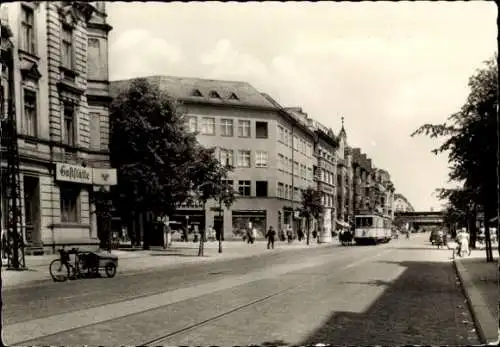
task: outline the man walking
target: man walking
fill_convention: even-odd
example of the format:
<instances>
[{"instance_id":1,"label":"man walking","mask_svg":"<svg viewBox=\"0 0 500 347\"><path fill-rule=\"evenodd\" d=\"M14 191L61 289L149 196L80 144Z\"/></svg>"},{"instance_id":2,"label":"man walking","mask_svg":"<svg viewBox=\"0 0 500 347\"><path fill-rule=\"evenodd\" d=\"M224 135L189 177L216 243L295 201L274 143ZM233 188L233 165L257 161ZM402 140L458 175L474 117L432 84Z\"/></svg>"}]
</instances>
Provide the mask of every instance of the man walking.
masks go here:
<instances>
[{"instance_id":1,"label":"man walking","mask_svg":"<svg viewBox=\"0 0 500 347\"><path fill-rule=\"evenodd\" d=\"M268 240L267 249L271 249L270 248L274 249L274 244L276 233L276 232L271 225L268 230L267 235L266 235Z\"/></svg>"}]
</instances>

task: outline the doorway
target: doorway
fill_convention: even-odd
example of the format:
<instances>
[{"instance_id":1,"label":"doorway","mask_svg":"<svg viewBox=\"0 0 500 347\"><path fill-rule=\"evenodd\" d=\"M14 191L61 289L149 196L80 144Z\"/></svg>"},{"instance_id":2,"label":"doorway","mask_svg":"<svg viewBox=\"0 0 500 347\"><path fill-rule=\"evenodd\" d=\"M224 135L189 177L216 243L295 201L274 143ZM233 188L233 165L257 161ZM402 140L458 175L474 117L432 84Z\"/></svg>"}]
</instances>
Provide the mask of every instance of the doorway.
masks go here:
<instances>
[{"instance_id":1,"label":"doorway","mask_svg":"<svg viewBox=\"0 0 500 347\"><path fill-rule=\"evenodd\" d=\"M25 234L26 242L29 246L41 243L40 224L40 211L39 178L31 176L24 176L23 188L24 194L24 201L25 223L26 227Z\"/></svg>"},{"instance_id":2,"label":"doorway","mask_svg":"<svg viewBox=\"0 0 500 347\"><path fill-rule=\"evenodd\" d=\"M224 218L223 216L215 215L213 218L213 227L215 231L216 236L216 240L219 241L219 237L221 237L221 240L224 241Z\"/></svg>"}]
</instances>

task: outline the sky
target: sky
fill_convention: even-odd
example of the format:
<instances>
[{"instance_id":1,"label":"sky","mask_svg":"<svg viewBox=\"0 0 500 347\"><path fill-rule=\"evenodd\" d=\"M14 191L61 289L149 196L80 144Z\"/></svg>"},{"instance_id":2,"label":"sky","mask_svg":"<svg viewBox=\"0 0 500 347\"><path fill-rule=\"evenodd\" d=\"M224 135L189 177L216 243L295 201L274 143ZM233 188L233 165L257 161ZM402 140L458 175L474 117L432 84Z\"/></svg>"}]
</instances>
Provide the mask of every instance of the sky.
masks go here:
<instances>
[{"instance_id":1,"label":"sky","mask_svg":"<svg viewBox=\"0 0 500 347\"><path fill-rule=\"evenodd\" d=\"M285 107L301 107L311 117L338 133L344 115L349 146L361 148L377 167L389 172L398 192L404 195L418 211L439 210L444 202L437 199L434 189L449 186L447 155L436 156L430 152L442 141L409 135L423 123L441 123L451 114L459 110L468 95L468 78L492 56L497 48L496 7L493 2L479 1L475 2L319 2L225 3L215 2L167 3L157 2L107 3L108 22L114 27L110 34L109 50L110 80L161 74L165 75L246 81L262 92L269 94Z\"/></svg>"}]
</instances>

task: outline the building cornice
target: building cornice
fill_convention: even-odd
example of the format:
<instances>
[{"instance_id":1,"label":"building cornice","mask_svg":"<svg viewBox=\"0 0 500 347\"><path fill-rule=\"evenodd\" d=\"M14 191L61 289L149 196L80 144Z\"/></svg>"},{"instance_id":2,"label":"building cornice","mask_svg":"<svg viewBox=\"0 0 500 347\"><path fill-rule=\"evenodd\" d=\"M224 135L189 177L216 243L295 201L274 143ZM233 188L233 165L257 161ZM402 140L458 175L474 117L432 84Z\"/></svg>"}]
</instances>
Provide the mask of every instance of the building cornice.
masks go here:
<instances>
[{"instance_id":1,"label":"building cornice","mask_svg":"<svg viewBox=\"0 0 500 347\"><path fill-rule=\"evenodd\" d=\"M87 28L92 29L101 30L107 33L109 33L113 28L112 26L106 23L100 23L91 22L87 23Z\"/></svg>"}]
</instances>

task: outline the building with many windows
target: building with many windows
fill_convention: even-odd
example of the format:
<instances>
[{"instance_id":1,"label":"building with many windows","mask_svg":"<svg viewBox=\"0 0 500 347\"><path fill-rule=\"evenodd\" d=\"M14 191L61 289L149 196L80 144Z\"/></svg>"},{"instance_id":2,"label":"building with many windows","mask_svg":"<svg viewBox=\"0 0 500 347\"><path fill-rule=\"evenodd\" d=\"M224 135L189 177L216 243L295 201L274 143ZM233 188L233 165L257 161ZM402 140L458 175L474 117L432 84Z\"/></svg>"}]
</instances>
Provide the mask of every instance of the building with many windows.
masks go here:
<instances>
[{"instance_id":1,"label":"building with many windows","mask_svg":"<svg viewBox=\"0 0 500 347\"><path fill-rule=\"evenodd\" d=\"M397 194L394 194L393 204L393 208L394 212L414 212L414 209L412 205L407 199L406 197L399 193L395 193Z\"/></svg>"},{"instance_id":2,"label":"building with many windows","mask_svg":"<svg viewBox=\"0 0 500 347\"><path fill-rule=\"evenodd\" d=\"M201 205L182 205L170 219L200 229L211 226L217 229L221 226L224 231L224 239L240 237L251 222L261 238L270 225L279 230L286 224L293 224L295 231L302 221L294 217L294 211L299 208L302 190L313 184L313 133L270 97L261 93L249 84L245 82L214 80L165 76L152 76L145 79L150 83L157 86L169 96L182 103L181 112L185 114L187 130L198 133L197 139L203 146L216 148L216 155L222 163L228 163L235 168L230 174L228 181L238 193L238 198L229 210L214 201L209 201L204 211ZM114 95L128 86L134 79L111 82L111 87Z\"/></svg>"},{"instance_id":3,"label":"building with many windows","mask_svg":"<svg viewBox=\"0 0 500 347\"><path fill-rule=\"evenodd\" d=\"M92 195L96 186L107 186L116 183L116 173L109 169L108 140L109 136L108 117L109 92L108 87L108 57L107 52L108 32L112 29L106 22L105 2L16 2L2 5L2 23L8 23L13 34L14 52L14 73L15 95L6 95L7 90L3 88L3 99L14 97L19 139L21 193L23 197L23 233L28 248L36 249L51 248L58 244L81 243L97 243L96 219L92 204ZM2 208L6 203L5 191L2 189ZM2 162L2 171L7 163Z\"/></svg>"}]
</instances>

